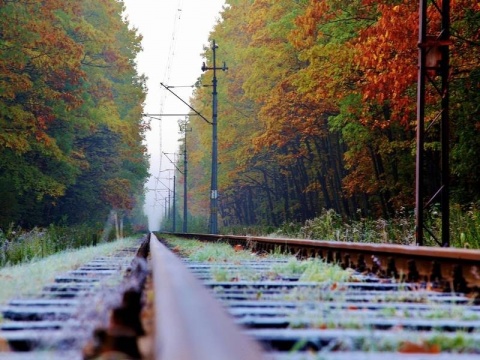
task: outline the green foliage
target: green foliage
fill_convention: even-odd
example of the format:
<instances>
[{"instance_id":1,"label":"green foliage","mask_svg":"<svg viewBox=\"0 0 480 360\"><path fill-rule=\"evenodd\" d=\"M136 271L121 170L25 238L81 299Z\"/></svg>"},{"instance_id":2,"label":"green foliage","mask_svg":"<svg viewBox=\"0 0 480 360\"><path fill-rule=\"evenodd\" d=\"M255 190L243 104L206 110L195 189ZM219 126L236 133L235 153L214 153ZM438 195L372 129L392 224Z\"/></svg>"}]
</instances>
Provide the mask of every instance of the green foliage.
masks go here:
<instances>
[{"instance_id":1,"label":"green foliage","mask_svg":"<svg viewBox=\"0 0 480 360\"><path fill-rule=\"evenodd\" d=\"M36 227L29 231L24 230L11 224L4 233L0 228L0 267L8 265L13 265L30 261L34 259L40 259L64 250L81 248L82 247L96 245L101 234L98 229L85 225L79 225L75 227L59 226L52 225L47 228L42 229ZM113 240L114 234L110 234L109 240Z\"/></svg>"},{"instance_id":2,"label":"green foliage","mask_svg":"<svg viewBox=\"0 0 480 360\"><path fill-rule=\"evenodd\" d=\"M406 214L400 212L397 216L387 220L380 218L376 219L362 218L359 220L344 220L332 210L323 211L321 216L314 219L305 221L305 224L298 233L300 237L304 238L324 240L346 241L353 242L379 243L412 244L414 241L413 235L414 223L414 219Z\"/></svg>"},{"instance_id":3,"label":"green foliage","mask_svg":"<svg viewBox=\"0 0 480 360\"><path fill-rule=\"evenodd\" d=\"M455 247L480 249L480 209L478 205L471 204L464 209L457 205L452 206L450 215L451 225L451 234L452 238L451 240Z\"/></svg>"},{"instance_id":4,"label":"green foliage","mask_svg":"<svg viewBox=\"0 0 480 360\"><path fill-rule=\"evenodd\" d=\"M307 220L304 226L300 230L301 233L303 233L303 237L307 238L311 238L330 239L335 238L339 230L342 226L342 218L335 211L331 210L323 210L321 215L316 218L311 220Z\"/></svg>"},{"instance_id":5,"label":"green foliage","mask_svg":"<svg viewBox=\"0 0 480 360\"><path fill-rule=\"evenodd\" d=\"M463 353L476 353L478 350L478 342L473 339L466 333L459 332L453 336L446 336L441 334L433 336L426 341L427 344L439 346L440 351L444 352Z\"/></svg>"},{"instance_id":6,"label":"green foliage","mask_svg":"<svg viewBox=\"0 0 480 360\"><path fill-rule=\"evenodd\" d=\"M480 209L478 204L470 204L463 206L456 204L452 204L450 208L450 242L452 247L465 248L480 249ZM441 211L438 206L432 206L426 219L427 226L438 233L441 228ZM427 241L426 245L438 245L433 238L426 236Z\"/></svg>"},{"instance_id":7,"label":"green foliage","mask_svg":"<svg viewBox=\"0 0 480 360\"><path fill-rule=\"evenodd\" d=\"M301 228L301 224L297 223L289 222L291 223L283 223L278 229L271 233L270 234L271 236L276 237L297 237L299 233Z\"/></svg>"},{"instance_id":8,"label":"green foliage","mask_svg":"<svg viewBox=\"0 0 480 360\"><path fill-rule=\"evenodd\" d=\"M100 256L111 256L120 250L134 246L138 242L138 238L127 238L95 246L91 246L73 250L66 250L47 257L43 259L36 258L26 263L7 266L0 268L0 277L2 280L2 290L0 293L0 305L6 305L12 298L27 297L39 293L45 285L54 281L55 277L68 271L73 270L86 263Z\"/></svg>"},{"instance_id":9,"label":"green foliage","mask_svg":"<svg viewBox=\"0 0 480 360\"><path fill-rule=\"evenodd\" d=\"M351 273L336 265L328 264L321 260L315 259L299 260L291 255L283 255L280 257L277 253L264 254L258 260L274 258L277 259L281 258L288 261L282 264L276 264L272 266L266 271L261 273L248 271L243 271L242 268L233 270L228 268L222 267L222 263L240 263L245 260L250 260L257 255L248 249L237 249L226 243L220 241L216 242L207 242L195 240L190 240L180 239L173 237L167 237L168 245L178 253L192 261L219 263L219 266L213 268L211 272L212 277L217 281L248 280L253 281L262 278L266 278L275 279L279 277L287 278L294 277L299 277L299 281L314 282L333 282L346 281L351 278Z\"/></svg>"},{"instance_id":10,"label":"green foliage","mask_svg":"<svg viewBox=\"0 0 480 360\"><path fill-rule=\"evenodd\" d=\"M286 236L295 231L285 224L303 224L311 218L301 235L353 241L379 241L413 243L411 216L400 216L401 223L395 224L398 212L411 212L414 207L415 142L418 18L418 6L411 2L384 0L380 1L308 0L302 1L236 0L227 2L220 21L210 35L219 46L216 58L229 64L229 72L219 75L218 100L219 175L219 202L220 224L241 233L243 229L280 228L279 233ZM450 84L452 191L454 201L462 205L479 202L479 151L478 92L480 67L478 21L480 10L472 1L460 0L452 4L452 35ZM208 217L208 163L211 144L210 128L192 121L196 136L187 142L194 180L189 185L189 205L194 216ZM192 98L193 106L203 113L210 113L211 95L209 88L199 87ZM321 209L331 209L349 224L340 228L327 222ZM431 168L439 167L438 142L426 141ZM427 97L427 119L435 117L431 93ZM203 86L211 83L211 72L205 72L199 81ZM205 50L206 63L211 61L211 50Z\"/></svg>"},{"instance_id":11,"label":"green foliage","mask_svg":"<svg viewBox=\"0 0 480 360\"><path fill-rule=\"evenodd\" d=\"M222 228L222 234L229 235L241 235L262 236L265 234L270 234L274 232L275 228L271 226L254 225L250 226L234 225L236 226L230 226Z\"/></svg>"},{"instance_id":12,"label":"green foliage","mask_svg":"<svg viewBox=\"0 0 480 360\"><path fill-rule=\"evenodd\" d=\"M0 6L0 166L0 227L4 228L12 222L25 228L44 227L66 216L70 224L85 222L103 222L111 208L127 213L141 206L144 182L147 176L148 163L143 139L146 128L142 122L142 109L145 96L145 78L137 74L134 58L141 49L139 36L122 17L123 3L115 0L93 1L51 0L46 3L40 0L26 1L12 0Z\"/></svg>"},{"instance_id":13,"label":"green foliage","mask_svg":"<svg viewBox=\"0 0 480 360\"><path fill-rule=\"evenodd\" d=\"M389 219L360 218L359 220L346 220L332 210L323 210L321 215L305 222L303 226L296 224L285 224L269 236L300 238L335 241L411 245L415 243L414 231L415 221L413 214L404 211ZM473 204L463 207L457 204L452 204L450 214L451 247L480 249L480 210L478 205ZM441 225L441 211L436 207L432 207L429 212L426 221L429 227L435 231L440 231ZM427 235L425 245L438 246L435 240Z\"/></svg>"},{"instance_id":14,"label":"green foliage","mask_svg":"<svg viewBox=\"0 0 480 360\"><path fill-rule=\"evenodd\" d=\"M304 261L299 261L295 258L291 258L286 264L278 265L274 265L272 268L273 271L288 277L299 276L303 274L306 270L308 266L308 262Z\"/></svg>"},{"instance_id":15,"label":"green foliage","mask_svg":"<svg viewBox=\"0 0 480 360\"><path fill-rule=\"evenodd\" d=\"M192 216L189 221L188 226L188 228L189 232L198 233L203 233L208 232L209 226L209 221L207 217L197 216Z\"/></svg>"},{"instance_id":16,"label":"green foliage","mask_svg":"<svg viewBox=\"0 0 480 360\"><path fill-rule=\"evenodd\" d=\"M178 252L192 261L205 262L222 262L240 260L246 260L251 259L251 252L246 250L236 250L230 245L224 241L212 242L207 242L196 240L180 239L172 236L168 236L167 241L170 247L174 248Z\"/></svg>"},{"instance_id":17,"label":"green foliage","mask_svg":"<svg viewBox=\"0 0 480 360\"><path fill-rule=\"evenodd\" d=\"M340 266L336 265L328 264L322 260L314 259L310 259L306 261L305 271L300 275L299 281L314 282L325 282L329 281L334 282L343 282L347 281L351 278L351 274L348 270L343 270Z\"/></svg>"},{"instance_id":18,"label":"green foliage","mask_svg":"<svg viewBox=\"0 0 480 360\"><path fill-rule=\"evenodd\" d=\"M240 252L234 250L229 244L219 242L217 243L203 243L196 248L194 252L189 255L189 259L193 261L204 262L208 261L211 262L221 262L230 261L234 259L250 259L251 257L250 253L242 251Z\"/></svg>"},{"instance_id":19,"label":"green foliage","mask_svg":"<svg viewBox=\"0 0 480 360\"><path fill-rule=\"evenodd\" d=\"M470 73L468 77L458 79L451 84L453 96L458 99L459 105L453 107L451 111L451 117L454 123L456 138L452 148L452 155L451 170L458 185L453 188L454 195L458 202L465 203L473 200L478 201L480 194L480 161L480 123L478 118L480 98L480 67Z\"/></svg>"}]
</instances>

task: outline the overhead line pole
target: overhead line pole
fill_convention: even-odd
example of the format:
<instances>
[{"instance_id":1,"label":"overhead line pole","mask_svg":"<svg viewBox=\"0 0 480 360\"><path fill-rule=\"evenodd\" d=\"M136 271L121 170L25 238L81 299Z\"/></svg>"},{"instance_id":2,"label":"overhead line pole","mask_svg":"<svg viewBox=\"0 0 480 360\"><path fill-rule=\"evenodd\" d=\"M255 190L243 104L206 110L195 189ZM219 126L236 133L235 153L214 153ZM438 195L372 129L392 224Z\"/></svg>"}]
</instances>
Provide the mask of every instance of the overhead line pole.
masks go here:
<instances>
[{"instance_id":1,"label":"overhead line pole","mask_svg":"<svg viewBox=\"0 0 480 360\"><path fill-rule=\"evenodd\" d=\"M172 233L175 233L176 231L176 177L174 172L173 181L173 216L172 229Z\"/></svg>"},{"instance_id":2,"label":"overhead line pole","mask_svg":"<svg viewBox=\"0 0 480 360\"><path fill-rule=\"evenodd\" d=\"M183 225L182 229L183 233L187 233L188 231L188 217L187 198L188 200L187 191L187 180L188 168L187 145L187 132L192 131L187 129L187 126L188 122L186 117L183 126L184 127L180 126L181 131L183 131L184 135L184 154L183 152L184 160L184 193L183 216Z\"/></svg>"},{"instance_id":3,"label":"overhead line pole","mask_svg":"<svg viewBox=\"0 0 480 360\"><path fill-rule=\"evenodd\" d=\"M419 45L417 104L417 143L416 166L416 222L415 226L416 244L424 245L425 230L441 247L448 247L450 243L450 233L449 224L450 220L449 181L450 174L449 165L449 139L450 135L449 124L449 47L451 43L450 36L450 0L443 0L440 5L436 0L420 0L419 7ZM440 156L441 154L440 169L435 169L431 166L428 174L426 169L427 163L425 158L428 153L425 147L426 138L441 143ZM430 121L427 128L425 124L426 87L428 83L433 88L432 93L437 96L438 101L435 105L439 108L437 114ZM439 239L433 228L428 227L426 219L430 206L436 202L440 203L441 211L441 235ZM440 28L435 28L437 23L429 19L428 5L429 1L439 14L441 18ZM434 132L429 135L429 130L434 125L439 126L439 136ZM435 123L440 119L439 125ZM442 78L438 81L438 77Z\"/></svg>"},{"instance_id":4,"label":"overhead line pole","mask_svg":"<svg viewBox=\"0 0 480 360\"><path fill-rule=\"evenodd\" d=\"M184 160L184 191L183 222L183 228L182 226L183 233L187 233L187 227L188 229L187 221L188 223L187 198L187 168L187 154L186 141L187 137L186 133L187 131L185 128L185 139Z\"/></svg>"},{"instance_id":5,"label":"overhead line pole","mask_svg":"<svg viewBox=\"0 0 480 360\"><path fill-rule=\"evenodd\" d=\"M176 233L176 177L175 172L174 170L173 181L173 214L172 229L172 233ZM173 153L174 157L174 161L172 161L168 155L170 154L168 153L162 152L176 169L177 169L179 173L183 174L183 172L176 166L175 159L175 153Z\"/></svg>"},{"instance_id":6,"label":"overhead line pole","mask_svg":"<svg viewBox=\"0 0 480 360\"><path fill-rule=\"evenodd\" d=\"M212 41L213 61L213 67L207 67L204 61L202 67L202 71L213 70L213 76L212 85L213 83L212 100L212 158L211 181L210 208L210 234L218 234L218 173L218 159L217 161L218 151L217 126L217 84L216 71L220 70L224 71L228 70L224 61L223 67L216 67L216 50L218 47L215 42L215 40Z\"/></svg>"}]
</instances>

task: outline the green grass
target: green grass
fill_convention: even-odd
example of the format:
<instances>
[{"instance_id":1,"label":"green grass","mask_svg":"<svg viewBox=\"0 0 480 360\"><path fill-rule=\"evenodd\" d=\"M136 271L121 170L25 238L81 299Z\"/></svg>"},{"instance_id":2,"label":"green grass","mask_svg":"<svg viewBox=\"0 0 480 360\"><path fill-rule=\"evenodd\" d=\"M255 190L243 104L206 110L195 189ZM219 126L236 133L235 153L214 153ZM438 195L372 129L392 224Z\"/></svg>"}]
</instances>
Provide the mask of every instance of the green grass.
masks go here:
<instances>
[{"instance_id":1,"label":"green grass","mask_svg":"<svg viewBox=\"0 0 480 360\"><path fill-rule=\"evenodd\" d=\"M73 249L94 245L101 242L101 231L94 227L87 225L79 225L71 227L52 225L46 228L34 228L28 231L24 230L18 227L14 228L12 224L10 227L4 230L0 229L0 267L7 265L12 265L30 261L34 259L46 257L62 250ZM112 233L108 239L113 239Z\"/></svg>"},{"instance_id":2,"label":"green grass","mask_svg":"<svg viewBox=\"0 0 480 360\"><path fill-rule=\"evenodd\" d=\"M282 264L273 265L264 273L247 273L237 269L233 270L221 266L238 262L239 266L244 259L278 259L280 255L277 251L267 256L255 254L249 249L236 251L225 243L212 243L174 238L170 236L166 241L176 252L192 260L218 263L211 272L213 279L219 281L266 280L282 276L291 277L298 276L300 281L318 282L320 286L307 289L295 289L285 294L284 300L289 301L303 300L320 304L334 301L343 303L347 294L340 283L352 280L352 272L341 269L338 265L330 264L318 259L298 260L290 255L283 255L287 261ZM361 337L353 341L347 338L334 343L344 350L383 351L395 352L401 350L406 351L414 346L430 351L438 350L456 353L478 353L478 345L468 333L431 334L423 335L419 332L399 331L399 338L389 338L372 341L371 336ZM425 292L400 291L387 297L378 297L379 302L393 303L391 308L386 308L379 314L383 318L398 318L453 319L474 321L478 320L477 314L471 311L465 312L465 307L453 305L446 310L444 307L436 309ZM365 315L356 310L348 311L339 307L336 311L320 311L316 314L308 314L299 306L299 313L292 315L290 328L297 328L311 327L323 329L362 329ZM432 304L432 309L417 312L396 307L399 302ZM291 352L296 352L305 344L301 342ZM258 300L263 296L260 290L257 295ZM304 320L298 322L298 316L304 316Z\"/></svg>"},{"instance_id":3,"label":"green grass","mask_svg":"<svg viewBox=\"0 0 480 360\"><path fill-rule=\"evenodd\" d=\"M348 281L351 277L351 272L343 269L337 265L333 264L328 264L322 260L316 259L299 260L290 254L280 255L277 249L270 254L263 254L260 256L249 249L241 250L236 250L228 244L223 242L203 242L196 240L187 240L171 237L167 237L167 241L170 247L190 260L200 262L230 263L244 260L283 259L288 261L283 264L272 265L269 270L262 274L253 271L241 270L232 271L221 267L214 268L211 273L213 279L217 281L246 280L259 280L261 277L273 279L280 277L284 277L299 276L301 281L313 282L338 281Z\"/></svg>"},{"instance_id":4,"label":"green grass","mask_svg":"<svg viewBox=\"0 0 480 360\"><path fill-rule=\"evenodd\" d=\"M0 269L0 281L1 285L0 298L0 304L4 304L10 299L19 297L23 297L38 293L45 285L54 280L55 276L74 269L87 262L99 256L107 256L120 249L130 246L135 243L136 238L126 238L120 240L95 246L86 247L79 250L66 250L47 257L42 259L35 259L27 263L8 266Z\"/></svg>"},{"instance_id":5,"label":"green grass","mask_svg":"<svg viewBox=\"0 0 480 360\"><path fill-rule=\"evenodd\" d=\"M228 244L224 242L201 242L197 240L188 240L171 237L167 237L167 240L170 246L183 254L191 261L204 262L223 262L235 260L247 260L252 259L252 252L243 250L237 252Z\"/></svg>"},{"instance_id":6,"label":"green grass","mask_svg":"<svg viewBox=\"0 0 480 360\"><path fill-rule=\"evenodd\" d=\"M316 259L310 259L303 261L307 263L305 270L301 275L299 280L309 282L324 282L328 281L337 282L345 282L351 279L352 274L349 270L344 270L339 266L335 264L329 264L322 260Z\"/></svg>"}]
</instances>

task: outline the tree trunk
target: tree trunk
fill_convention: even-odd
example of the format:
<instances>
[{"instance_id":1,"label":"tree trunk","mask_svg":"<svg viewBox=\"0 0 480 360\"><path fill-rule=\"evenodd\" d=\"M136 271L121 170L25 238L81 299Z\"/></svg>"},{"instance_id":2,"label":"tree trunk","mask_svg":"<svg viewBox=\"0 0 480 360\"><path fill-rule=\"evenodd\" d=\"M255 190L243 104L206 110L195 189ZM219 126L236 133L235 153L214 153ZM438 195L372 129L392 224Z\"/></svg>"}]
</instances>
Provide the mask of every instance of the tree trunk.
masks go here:
<instances>
[{"instance_id":1,"label":"tree trunk","mask_svg":"<svg viewBox=\"0 0 480 360\"><path fill-rule=\"evenodd\" d=\"M116 235L116 236L117 241L120 237L120 232L119 225L118 214L115 210L114 215L114 220Z\"/></svg>"}]
</instances>

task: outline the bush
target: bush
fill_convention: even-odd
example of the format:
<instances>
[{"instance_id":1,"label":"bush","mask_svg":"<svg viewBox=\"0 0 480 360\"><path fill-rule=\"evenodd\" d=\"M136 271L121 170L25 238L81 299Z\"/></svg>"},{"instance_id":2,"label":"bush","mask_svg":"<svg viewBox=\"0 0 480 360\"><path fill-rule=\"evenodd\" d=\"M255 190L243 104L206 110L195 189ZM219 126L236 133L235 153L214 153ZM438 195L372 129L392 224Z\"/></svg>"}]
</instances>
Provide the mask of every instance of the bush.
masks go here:
<instances>
[{"instance_id":1,"label":"bush","mask_svg":"<svg viewBox=\"0 0 480 360\"><path fill-rule=\"evenodd\" d=\"M35 228L29 231L25 231L20 228L13 229L11 225L5 232L0 229L0 266L11 265L29 261L36 258L42 258L63 250L79 248L86 246L96 245L99 239L101 232L96 228L85 225L81 225L73 227L51 225L46 229Z\"/></svg>"}]
</instances>

